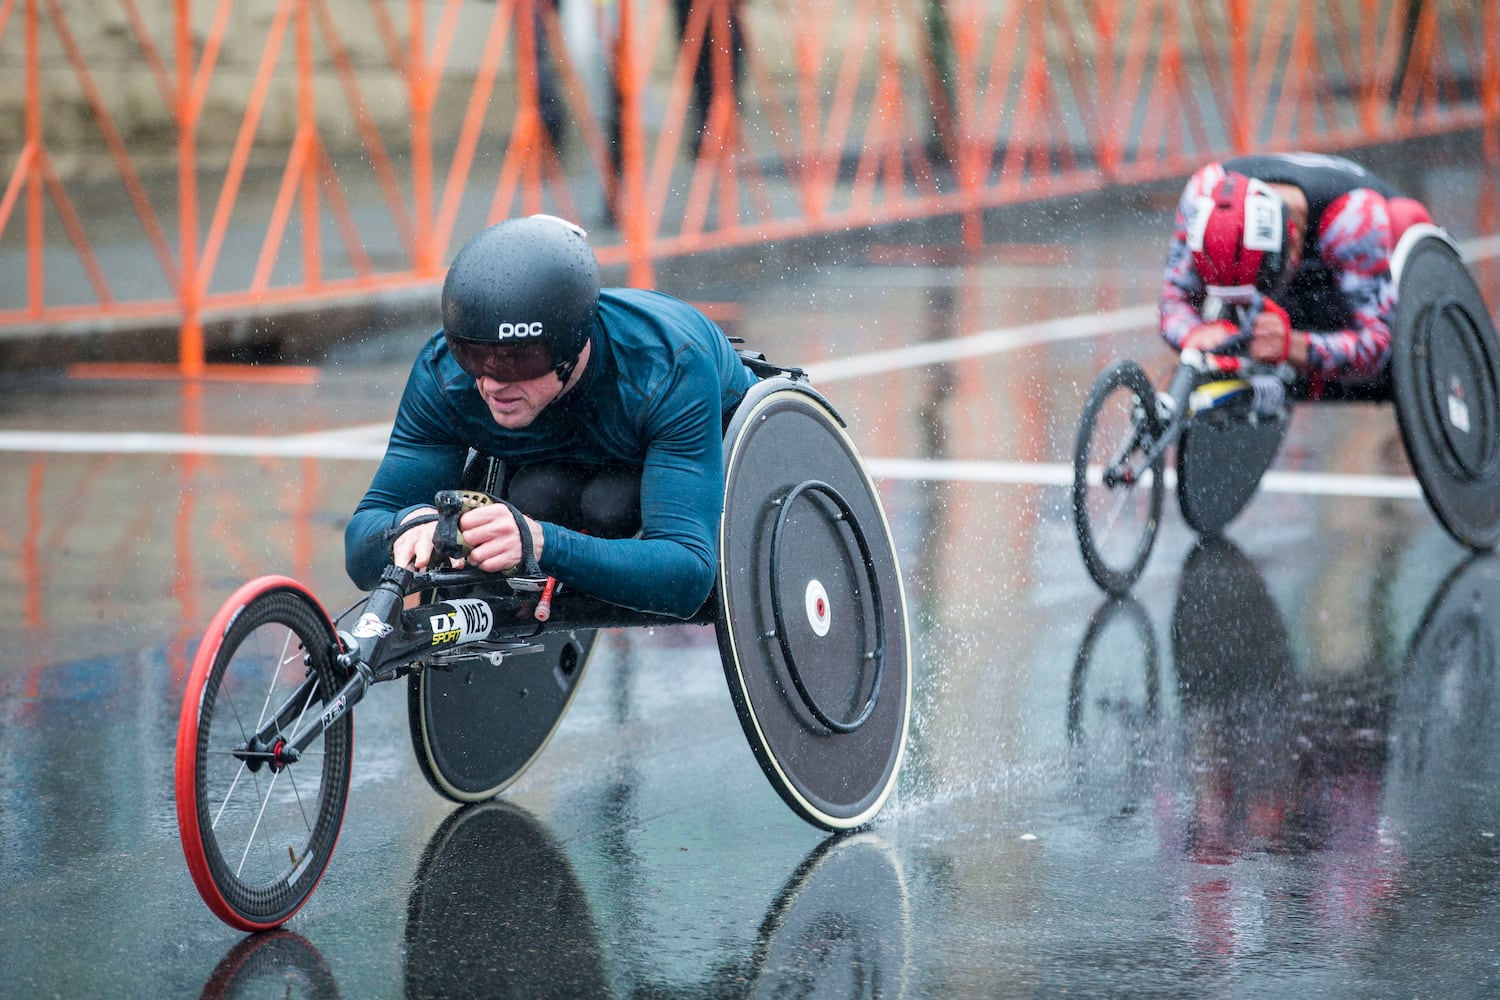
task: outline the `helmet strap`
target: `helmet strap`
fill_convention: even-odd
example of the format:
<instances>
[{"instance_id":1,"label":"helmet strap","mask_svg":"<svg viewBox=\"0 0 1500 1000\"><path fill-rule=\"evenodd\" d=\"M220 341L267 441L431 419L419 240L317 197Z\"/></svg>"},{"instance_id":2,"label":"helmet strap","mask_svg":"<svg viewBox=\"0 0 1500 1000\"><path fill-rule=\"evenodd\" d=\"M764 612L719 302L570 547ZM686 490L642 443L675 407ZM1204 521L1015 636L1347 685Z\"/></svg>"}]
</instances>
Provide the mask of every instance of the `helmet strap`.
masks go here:
<instances>
[{"instance_id":1,"label":"helmet strap","mask_svg":"<svg viewBox=\"0 0 1500 1000\"><path fill-rule=\"evenodd\" d=\"M586 337L583 346L572 359L554 364L553 369L565 388L568 384L588 348L589 341Z\"/></svg>"}]
</instances>

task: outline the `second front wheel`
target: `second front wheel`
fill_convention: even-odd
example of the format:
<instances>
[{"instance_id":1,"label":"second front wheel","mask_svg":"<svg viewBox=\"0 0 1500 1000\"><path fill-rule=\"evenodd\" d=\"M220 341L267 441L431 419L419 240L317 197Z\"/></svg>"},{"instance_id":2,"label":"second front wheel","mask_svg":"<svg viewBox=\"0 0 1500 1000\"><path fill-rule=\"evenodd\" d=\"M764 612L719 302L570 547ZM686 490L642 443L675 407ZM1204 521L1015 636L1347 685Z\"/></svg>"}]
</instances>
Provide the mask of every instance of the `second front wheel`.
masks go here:
<instances>
[{"instance_id":1,"label":"second front wheel","mask_svg":"<svg viewBox=\"0 0 1500 1000\"><path fill-rule=\"evenodd\" d=\"M1147 376L1135 361L1118 361L1096 380L1084 407L1074 451L1072 503L1075 527L1085 565L1092 579L1107 593L1126 594L1139 576L1150 553L1160 521L1164 491L1162 455L1149 455L1162 430L1155 411L1155 394Z\"/></svg>"}]
</instances>

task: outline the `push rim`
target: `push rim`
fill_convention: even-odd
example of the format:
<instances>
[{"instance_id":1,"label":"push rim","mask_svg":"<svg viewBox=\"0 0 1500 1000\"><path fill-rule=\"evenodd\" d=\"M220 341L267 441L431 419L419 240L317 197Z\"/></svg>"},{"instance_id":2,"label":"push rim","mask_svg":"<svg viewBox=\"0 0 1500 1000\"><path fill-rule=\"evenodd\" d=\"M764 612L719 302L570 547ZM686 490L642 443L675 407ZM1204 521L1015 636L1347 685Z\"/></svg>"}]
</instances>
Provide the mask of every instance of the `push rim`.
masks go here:
<instances>
[{"instance_id":1,"label":"push rim","mask_svg":"<svg viewBox=\"0 0 1500 1000\"><path fill-rule=\"evenodd\" d=\"M879 581L869 544L849 504L840 493L827 483L810 480L797 486L782 500L773 533L770 556L770 576L773 581L780 580L779 566L784 530L795 500L806 493L822 495L834 504L839 514L838 520L848 528L859 550L873 604L872 620L874 625L873 648L865 654L874 665L868 700L851 721L835 720L810 690L790 640L790 631L784 612L781 587L773 585L770 590L776 636L785 659L786 668L803 703L819 722L835 733L852 733L869 720L879 699L885 669L885 639L884 608ZM808 614L815 632L827 633L827 596L810 594Z\"/></svg>"}]
</instances>

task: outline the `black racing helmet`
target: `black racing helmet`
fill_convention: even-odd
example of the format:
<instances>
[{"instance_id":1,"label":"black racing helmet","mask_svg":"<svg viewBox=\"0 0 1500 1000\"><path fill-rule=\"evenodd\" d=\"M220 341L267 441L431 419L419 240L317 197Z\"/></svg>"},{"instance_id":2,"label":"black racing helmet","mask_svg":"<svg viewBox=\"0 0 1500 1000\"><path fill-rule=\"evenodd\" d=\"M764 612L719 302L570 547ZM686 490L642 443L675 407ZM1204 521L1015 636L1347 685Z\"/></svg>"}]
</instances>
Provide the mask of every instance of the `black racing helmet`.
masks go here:
<instances>
[{"instance_id":1,"label":"black racing helmet","mask_svg":"<svg viewBox=\"0 0 1500 1000\"><path fill-rule=\"evenodd\" d=\"M458 253L446 274L441 297L442 320L448 348L463 369L476 378L487 376L504 382L533 380L551 372L566 383L588 338L597 309L600 286L598 262L581 227L552 215L535 215L501 222L478 232Z\"/></svg>"}]
</instances>

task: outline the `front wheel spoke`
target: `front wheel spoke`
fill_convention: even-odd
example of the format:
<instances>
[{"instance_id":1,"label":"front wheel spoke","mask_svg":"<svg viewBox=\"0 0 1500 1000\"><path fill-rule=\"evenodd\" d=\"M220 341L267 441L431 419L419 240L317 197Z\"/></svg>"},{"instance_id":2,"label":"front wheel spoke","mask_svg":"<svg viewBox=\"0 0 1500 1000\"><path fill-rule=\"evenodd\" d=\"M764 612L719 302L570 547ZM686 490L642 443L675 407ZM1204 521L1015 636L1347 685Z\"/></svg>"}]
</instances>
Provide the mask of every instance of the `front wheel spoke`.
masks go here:
<instances>
[{"instance_id":1,"label":"front wheel spoke","mask_svg":"<svg viewBox=\"0 0 1500 1000\"><path fill-rule=\"evenodd\" d=\"M257 733L264 723L274 696L283 668L292 658L287 654L295 634L291 628L287 628L281 650L276 659L276 666L267 689L265 701L262 706L256 728ZM257 649L259 650L260 636L257 631L256 638Z\"/></svg>"},{"instance_id":2,"label":"front wheel spoke","mask_svg":"<svg viewBox=\"0 0 1500 1000\"><path fill-rule=\"evenodd\" d=\"M289 769L286 774L292 788L293 798L296 803L304 825L304 829L310 834L313 829L313 823L308 817L306 809L306 801L299 788L295 773Z\"/></svg>"},{"instance_id":3,"label":"front wheel spoke","mask_svg":"<svg viewBox=\"0 0 1500 1000\"><path fill-rule=\"evenodd\" d=\"M235 871L235 877L240 879L242 871L259 833L265 812L270 803L279 775L274 775L261 798L260 807L250 831L241 859ZM269 838L267 838L267 849L270 850Z\"/></svg>"},{"instance_id":4,"label":"front wheel spoke","mask_svg":"<svg viewBox=\"0 0 1500 1000\"><path fill-rule=\"evenodd\" d=\"M1089 515L1094 527L1096 536L1103 540L1114 531L1133 504L1139 500L1134 496L1137 490L1148 491L1141 496L1147 496L1153 485L1154 470L1147 467L1145 474L1126 485L1119 476L1111 471L1118 467L1118 463L1100 474L1096 484L1104 494L1105 502L1101 503L1096 515Z\"/></svg>"},{"instance_id":5,"label":"front wheel spoke","mask_svg":"<svg viewBox=\"0 0 1500 1000\"><path fill-rule=\"evenodd\" d=\"M1123 512L1130 497L1130 490L1115 491L1113 502L1102 512L1105 516L1099 526L1103 533L1110 533Z\"/></svg>"},{"instance_id":6,"label":"front wheel spoke","mask_svg":"<svg viewBox=\"0 0 1500 1000\"><path fill-rule=\"evenodd\" d=\"M1138 430L1126 435L1124 441L1113 451L1114 459L1106 468L1117 474L1131 474L1130 460L1133 455L1146 453L1147 449Z\"/></svg>"},{"instance_id":7,"label":"front wheel spoke","mask_svg":"<svg viewBox=\"0 0 1500 1000\"><path fill-rule=\"evenodd\" d=\"M238 768L215 813L210 825L211 830L217 831L218 825L238 786L241 777L249 771L242 761Z\"/></svg>"},{"instance_id":8,"label":"front wheel spoke","mask_svg":"<svg viewBox=\"0 0 1500 1000\"><path fill-rule=\"evenodd\" d=\"M193 754L192 772L177 782L179 826L188 863L199 891L211 908L232 926L250 931L283 923L304 904L324 870L341 821L349 784L352 719L326 724L324 714L341 688L332 659L337 639L316 600L297 589L269 580L246 586L220 610L228 624L206 635L188 687L197 716L179 735L179 752Z\"/></svg>"}]
</instances>

